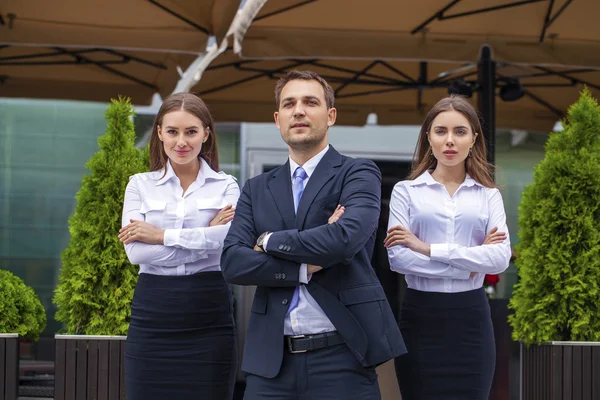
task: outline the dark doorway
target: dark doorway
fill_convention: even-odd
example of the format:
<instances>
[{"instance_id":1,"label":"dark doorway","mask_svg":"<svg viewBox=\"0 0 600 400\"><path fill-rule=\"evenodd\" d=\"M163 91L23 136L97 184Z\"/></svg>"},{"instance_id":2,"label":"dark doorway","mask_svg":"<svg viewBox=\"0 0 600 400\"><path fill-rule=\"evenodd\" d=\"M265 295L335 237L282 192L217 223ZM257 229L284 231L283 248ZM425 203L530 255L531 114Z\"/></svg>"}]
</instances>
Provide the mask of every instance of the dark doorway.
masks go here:
<instances>
[{"instance_id":1,"label":"dark doorway","mask_svg":"<svg viewBox=\"0 0 600 400\"><path fill-rule=\"evenodd\" d=\"M387 251L383 244L384 239L386 235L389 217L389 204L394 185L400 181L405 180L410 173L411 165L411 161L383 161L373 160L379 168L382 174L381 210L375 245L372 260L373 267L382 285L396 319L398 320L401 303L406 286L404 275L396 273L390 269L388 258Z\"/></svg>"}]
</instances>

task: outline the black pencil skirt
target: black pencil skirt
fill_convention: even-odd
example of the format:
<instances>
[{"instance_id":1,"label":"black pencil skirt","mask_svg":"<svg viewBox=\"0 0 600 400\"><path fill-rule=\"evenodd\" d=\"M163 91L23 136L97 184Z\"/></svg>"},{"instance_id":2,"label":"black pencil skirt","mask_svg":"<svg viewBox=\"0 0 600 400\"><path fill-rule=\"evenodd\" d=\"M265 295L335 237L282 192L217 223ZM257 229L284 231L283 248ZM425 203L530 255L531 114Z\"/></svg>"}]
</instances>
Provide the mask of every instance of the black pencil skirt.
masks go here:
<instances>
[{"instance_id":1,"label":"black pencil skirt","mask_svg":"<svg viewBox=\"0 0 600 400\"><path fill-rule=\"evenodd\" d=\"M402 304L400 328L409 353L395 359L396 372L403 400L487 400L493 379L495 364L495 344L488 300L483 288L459 293L448 293L426 292L408 289Z\"/></svg>"},{"instance_id":2,"label":"black pencil skirt","mask_svg":"<svg viewBox=\"0 0 600 400\"><path fill-rule=\"evenodd\" d=\"M125 350L125 379L128 400L228 400L232 398L237 366L237 346L233 315L232 296L230 288L223 279L221 272L203 272L194 275L182 276L160 276L148 274L140 274L132 303L132 312Z\"/></svg>"}]
</instances>

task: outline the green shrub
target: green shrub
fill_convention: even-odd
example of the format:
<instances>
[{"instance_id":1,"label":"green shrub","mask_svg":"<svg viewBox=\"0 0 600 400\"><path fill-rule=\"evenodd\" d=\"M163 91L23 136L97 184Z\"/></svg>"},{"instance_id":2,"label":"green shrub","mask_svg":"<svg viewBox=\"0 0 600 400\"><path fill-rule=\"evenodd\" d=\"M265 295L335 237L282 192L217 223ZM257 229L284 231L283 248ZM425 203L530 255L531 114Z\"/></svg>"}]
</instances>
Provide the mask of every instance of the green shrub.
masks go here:
<instances>
[{"instance_id":1,"label":"green shrub","mask_svg":"<svg viewBox=\"0 0 600 400\"><path fill-rule=\"evenodd\" d=\"M53 301L57 306L56 319L66 324L66 331L71 334L106 335L122 335L127 333L130 307L137 276L137 268L128 261L122 244L118 238L121 220L124 192L130 176L148 169L142 160L142 152L134 147L135 135L132 118L134 111L129 99L120 98L111 102L105 114L108 123L106 132L98 141L100 149L85 165L91 172L84 177L77 195L77 205L74 213L69 220L71 241L62 255L62 267Z\"/></svg>"},{"instance_id":2,"label":"green shrub","mask_svg":"<svg viewBox=\"0 0 600 400\"><path fill-rule=\"evenodd\" d=\"M33 289L25 284L19 277L6 270L0 270L0 292L2 295L0 298L0 333L18 333L20 336L34 340L38 340L39 336L46 326L46 316L45 311L37 295Z\"/></svg>"},{"instance_id":3,"label":"green shrub","mask_svg":"<svg viewBox=\"0 0 600 400\"><path fill-rule=\"evenodd\" d=\"M509 319L513 329L513 338L529 344L553 341L600 341L600 107L586 88L576 103L570 107L563 132L552 134L547 141L545 159L535 168L534 181L523 193L519 214L520 242L517 249L519 255L516 261L519 277L510 305L515 312Z\"/></svg>"}]
</instances>

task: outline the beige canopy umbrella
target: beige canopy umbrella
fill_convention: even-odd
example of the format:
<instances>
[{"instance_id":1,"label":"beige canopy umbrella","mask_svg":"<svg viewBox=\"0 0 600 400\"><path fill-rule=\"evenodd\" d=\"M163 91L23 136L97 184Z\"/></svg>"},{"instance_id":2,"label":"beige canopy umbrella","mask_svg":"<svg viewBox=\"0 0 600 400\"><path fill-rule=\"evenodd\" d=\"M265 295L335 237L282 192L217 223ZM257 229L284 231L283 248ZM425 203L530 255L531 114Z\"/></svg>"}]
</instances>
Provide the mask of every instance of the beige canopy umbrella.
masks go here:
<instances>
[{"instance_id":1,"label":"beige canopy umbrella","mask_svg":"<svg viewBox=\"0 0 600 400\"><path fill-rule=\"evenodd\" d=\"M165 96L173 90L182 73L199 57L204 55L209 37L215 35L217 43L223 39L240 5L240 0L64 0L57 2L26 0L5 0L0 3L0 97L50 98L105 101L120 94L130 96L135 104L148 104L156 91Z\"/></svg>"},{"instance_id":2,"label":"beige canopy umbrella","mask_svg":"<svg viewBox=\"0 0 600 400\"><path fill-rule=\"evenodd\" d=\"M479 0L429 0L425 1L395 0L302 0L248 0L244 7L255 16L252 23L238 26L234 40L236 52L247 58L322 58L409 59L470 62L477 59L481 45L491 45L496 61L531 64L598 67L600 63L600 24L596 23L600 11L600 2L595 0L492 0L483 2Z\"/></svg>"},{"instance_id":3,"label":"beige canopy umbrella","mask_svg":"<svg viewBox=\"0 0 600 400\"><path fill-rule=\"evenodd\" d=\"M227 60L205 74L200 92L214 99L214 107L230 114L225 119L235 119L242 93L235 96L233 87L257 87L247 92L260 93L258 83L296 65L311 69L326 68L322 72L335 84L340 106L347 107L348 113L340 113L340 123L364 123L367 112L377 112L379 124L420 123L426 110L447 92L477 94L477 105L482 115L483 129L489 148L489 161L494 162L495 126L549 131L576 98L584 84L597 91L600 86L600 27L595 20L600 4L597 0L498 0L482 3L477 0L436 0L417 2L402 0L374 0L367 2L356 0L248 0L239 15L245 14L245 19L236 18L230 30L234 53L241 58L228 60L238 74L245 74L237 84L233 73L224 75L230 82L227 94L219 93L218 87L207 87L220 79L210 71L227 70ZM257 109L263 102L254 102L243 113ZM243 116L244 120L262 118ZM225 100L230 95L232 104Z\"/></svg>"},{"instance_id":4,"label":"beige canopy umbrella","mask_svg":"<svg viewBox=\"0 0 600 400\"><path fill-rule=\"evenodd\" d=\"M337 60L315 59L263 60L248 60L239 58L231 51L227 51L213 62L203 74L203 78L192 90L200 95L209 105L217 121L271 122L276 108L274 96L275 81L284 73L295 68L312 70L324 76L332 85L336 93L336 107L338 111L338 125L365 125L369 113L376 113L379 125L402 124L420 124L428 110L440 99L448 94L449 90L467 95L476 87L477 72L475 63L425 62L375 60ZM508 128L548 132L578 96L585 81L596 96L600 96L600 71L580 68L529 66L502 63L497 66L497 79L500 87L496 107L496 126ZM516 101L502 101L519 95L520 87L507 77L518 78L525 95Z\"/></svg>"}]
</instances>

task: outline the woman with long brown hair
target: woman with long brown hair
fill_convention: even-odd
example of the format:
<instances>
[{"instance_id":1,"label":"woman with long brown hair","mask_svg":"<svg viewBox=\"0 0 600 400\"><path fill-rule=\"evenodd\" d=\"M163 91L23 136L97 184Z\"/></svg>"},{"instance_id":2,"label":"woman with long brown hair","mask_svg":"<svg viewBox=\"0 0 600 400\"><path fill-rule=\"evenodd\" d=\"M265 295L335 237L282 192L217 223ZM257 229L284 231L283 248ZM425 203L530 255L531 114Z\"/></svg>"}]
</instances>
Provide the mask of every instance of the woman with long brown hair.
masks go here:
<instances>
[{"instance_id":1,"label":"woman with long brown hair","mask_svg":"<svg viewBox=\"0 0 600 400\"><path fill-rule=\"evenodd\" d=\"M219 171L214 123L207 107L199 97L189 93L177 93L166 98L155 119L150 144L150 172L134 175L126 188L124 203L122 228L119 235L130 261L141 266L133 300L125 356L125 376L127 396L131 400L166 400L207 399L222 400L231 399L237 364L237 353L231 290L220 272L220 256L240 192L234 177Z\"/></svg>"},{"instance_id":2,"label":"woman with long brown hair","mask_svg":"<svg viewBox=\"0 0 600 400\"><path fill-rule=\"evenodd\" d=\"M495 345L488 301L482 286L485 274L499 274L508 267L511 252L502 197L492 178L491 168L487 161L485 144L477 112L467 100L458 96L450 96L439 101L428 113L421 128L412 171L408 179L395 185L390 204L389 230L385 241L392 270L404 274L408 286L400 314L400 327L409 353L396 358L396 369L402 397L406 400L443 399L488 399L495 367Z\"/></svg>"}]
</instances>

